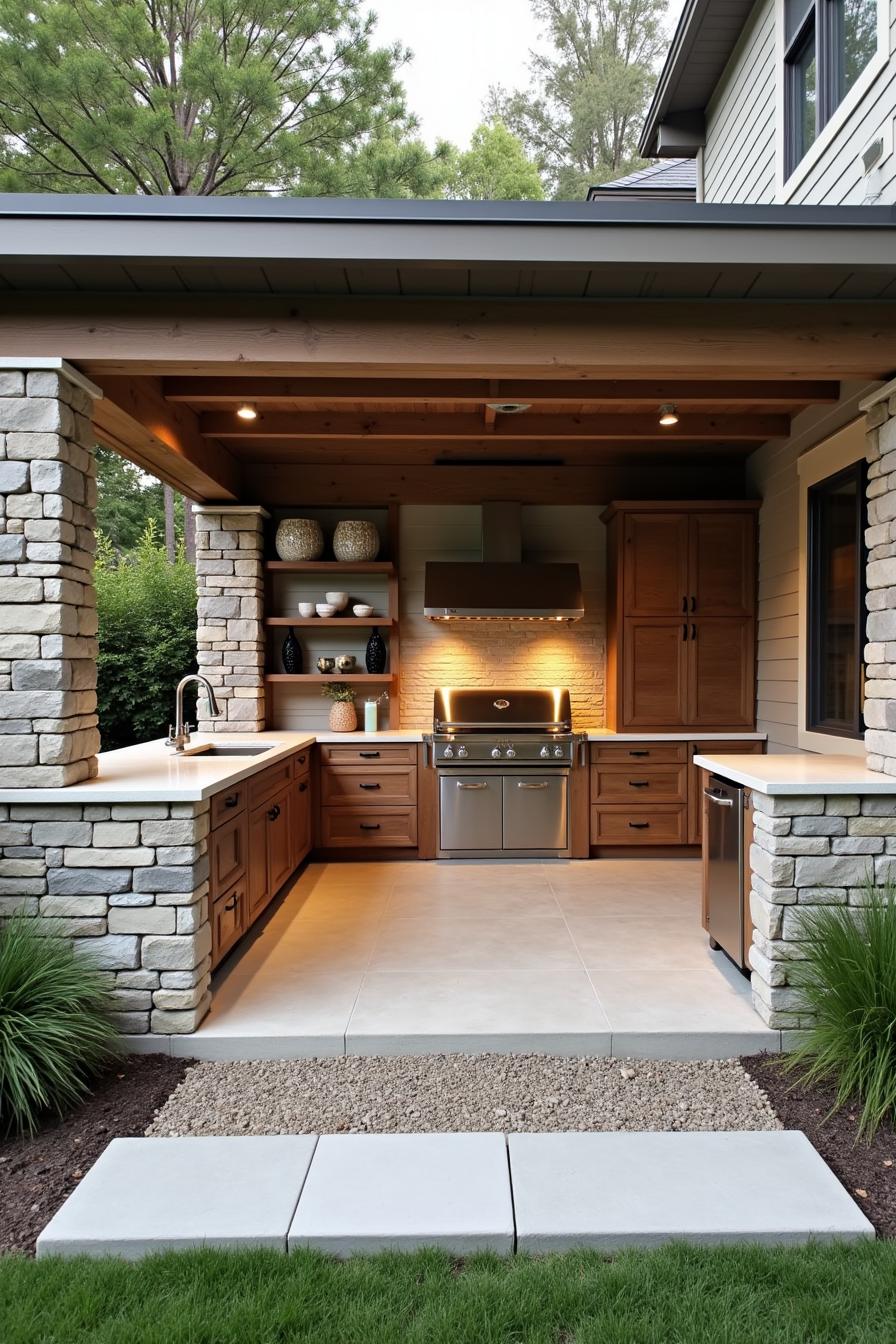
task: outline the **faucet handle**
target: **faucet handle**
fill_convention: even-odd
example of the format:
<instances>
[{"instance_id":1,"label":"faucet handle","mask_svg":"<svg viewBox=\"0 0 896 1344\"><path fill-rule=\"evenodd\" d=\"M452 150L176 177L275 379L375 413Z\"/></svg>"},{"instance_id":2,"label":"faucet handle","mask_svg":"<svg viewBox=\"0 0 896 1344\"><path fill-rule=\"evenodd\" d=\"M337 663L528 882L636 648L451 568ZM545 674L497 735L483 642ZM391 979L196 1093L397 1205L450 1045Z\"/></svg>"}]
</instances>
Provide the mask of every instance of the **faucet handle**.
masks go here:
<instances>
[{"instance_id":1,"label":"faucet handle","mask_svg":"<svg viewBox=\"0 0 896 1344\"><path fill-rule=\"evenodd\" d=\"M191 739L191 731L195 731L196 725L192 725L187 721L185 721L183 727L183 740L188 743Z\"/></svg>"},{"instance_id":2,"label":"faucet handle","mask_svg":"<svg viewBox=\"0 0 896 1344\"><path fill-rule=\"evenodd\" d=\"M175 738L176 728L174 724L169 724L168 738L166 740L166 745L175 745Z\"/></svg>"}]
</instances>

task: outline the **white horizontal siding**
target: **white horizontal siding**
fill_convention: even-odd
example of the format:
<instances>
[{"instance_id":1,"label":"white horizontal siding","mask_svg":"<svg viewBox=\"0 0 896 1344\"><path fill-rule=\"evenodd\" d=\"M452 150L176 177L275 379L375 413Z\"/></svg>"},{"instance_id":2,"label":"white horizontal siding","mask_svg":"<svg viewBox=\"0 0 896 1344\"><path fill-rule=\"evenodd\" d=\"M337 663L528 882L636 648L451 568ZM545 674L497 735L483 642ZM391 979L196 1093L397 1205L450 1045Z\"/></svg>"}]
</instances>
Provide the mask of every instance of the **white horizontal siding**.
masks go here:
<instances>
[{"instance_id":1,"label":"white horizontal siding","mask_svg":"<svg viewBox=\"0 0 896 1344\"><path fill-rule=\"evenodd\" d=\"M775 196L774 116L775 42L774 0L758 0L706 110L707 133L704 154L704 197L707 202L740 202L771 203Z\"/></svg>"}]
</instances>

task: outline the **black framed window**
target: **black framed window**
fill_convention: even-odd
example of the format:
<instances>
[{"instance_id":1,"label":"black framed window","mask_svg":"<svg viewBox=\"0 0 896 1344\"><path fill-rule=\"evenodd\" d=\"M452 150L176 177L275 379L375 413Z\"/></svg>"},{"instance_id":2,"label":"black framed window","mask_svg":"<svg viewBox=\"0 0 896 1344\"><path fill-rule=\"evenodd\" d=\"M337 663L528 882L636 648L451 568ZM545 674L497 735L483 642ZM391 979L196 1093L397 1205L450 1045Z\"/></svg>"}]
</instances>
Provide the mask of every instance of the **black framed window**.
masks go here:
<instances>
[{"instance_id":1,"label":"black framed window","mask_svg":"<svg viewBox=\"0 0 896 1344\"><path fill-rule=\"evenodd\" d=\"M807 616L807 730L860 739L864 730L862 710L865 609L865 584L866 466L862 461L808 488Z\"/></svg>"},{"instance_id":2,"label":"black framed window","mask_svg":"<svg viewBox=\"0 0 896 1344\"><path fill-rule=\"evenodd\" d=\"M787 176L793 171L873 56L877 47L877 0L785 0L785 151Z\"/></svg>"}]
</instances>

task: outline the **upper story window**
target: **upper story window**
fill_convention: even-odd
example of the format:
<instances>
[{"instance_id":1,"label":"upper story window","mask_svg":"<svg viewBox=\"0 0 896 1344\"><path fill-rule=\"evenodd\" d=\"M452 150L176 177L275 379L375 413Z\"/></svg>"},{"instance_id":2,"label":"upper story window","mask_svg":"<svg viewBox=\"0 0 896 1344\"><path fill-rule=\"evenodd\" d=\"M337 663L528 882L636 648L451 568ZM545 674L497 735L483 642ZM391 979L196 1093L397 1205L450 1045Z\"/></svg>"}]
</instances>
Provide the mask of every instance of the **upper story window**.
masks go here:
<instances>
[{"instance_id":1,"label":"upper story window","mask_svg":"<svg viewBox=\"0 0 896 1344\"><path fill-rule=\"evenodd\" d=\"M878 0L785 0L784 15L785 39L785 151L787 176L794 170L877 50Z\"/></svg>"},{"instance_id":2,"label":"upper story window","mask_svg":"<svg viewBox=\"0 0 896 1344\"><path fill-rule=\"evenodd\" d=\"M807 505L808 543L807 568L807 730L860 739L863 733L862 684L865 611L865 514L866 464L862 460L809 487Z\"/></svg>"}]
</instances>

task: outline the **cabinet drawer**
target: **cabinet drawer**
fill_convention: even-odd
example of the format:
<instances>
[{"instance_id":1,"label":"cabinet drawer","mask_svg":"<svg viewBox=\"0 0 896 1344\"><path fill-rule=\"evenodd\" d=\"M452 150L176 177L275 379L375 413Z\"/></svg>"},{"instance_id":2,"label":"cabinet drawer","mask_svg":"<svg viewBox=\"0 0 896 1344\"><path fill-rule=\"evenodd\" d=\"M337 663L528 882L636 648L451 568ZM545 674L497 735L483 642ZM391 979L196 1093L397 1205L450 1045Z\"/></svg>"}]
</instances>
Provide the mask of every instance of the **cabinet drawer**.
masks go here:
<instances>
[{"instance_id":1,"label":"cabinet drawer","mask_svg":"<svg viewBox=\"0 0 896 1344\"><path fill-rule=\"evenodd\" d=\"M321 760L322 764L341 765L364 764L371 765L386 765L411 764L416 763L417 743L350 744L320 744Z\"/></svg>"},{"instance_id":2,"label":"cabinet drawer","mask_svg":"<svg viewBox=\"0 0 896 1344\"><path fill-rule=\"evenodd\" d=\"M687 809L683 806L664 806L638 809L632 808L591 806L591 845L625 845L684 844L687 840Z\"/></svg>"},{"instance_id":3,"label":"cabinet drawer","mask_svg":"<svg viewBox=\"0 0 896 1344\"><path fill-rule=\"evenodd\" d=\"M293 780L293 763L291 757L262 771L247 781L247 791L248 805L251 810L281 790Z\"/></svg>"},{"instance_id":4,"label":"cabinet drawer","mask_svg":"<svg viewBox=\"0 0 896 1344\"><path fill-rule=\"evenodd\" d=\"M248 831L248 818L244 811L217 827L211 834L209 840L210 882L213 897L227 889L245 873Z\"/></svg>"},{"instance_id":5,"label":"cabinet drawer","mask_svg":"<svg viewBox=\"0 0 896 1344\"><path fill-rule=\"evenodd\" d=\"M293 770L293 779L299 779L306 775L310 772L311 760L311 747L302 749L291 758Z\"/></svg>"},{"instance_id":6,"label":"cabinet drawer","mask_svg":"<svg viewBox=\"0 0 896 1344\"><path fill-rule=\"evenodd\" d=\"M347 805L397 806L416 805L417 783L417 765L359 766L341 765L325 767L321 772L321 802L324 806Z\"/></svg>"},{"instance_id":7,"label":"cabinet drawer","mask_svg":"<svg viewBox=\"0 0 896 1344\"><path fill-rule=\"evenodd\" d=\"M596 765L591 767L591 798L593 803L623 803L629 805L685 803L687 799L687 764L645 765L636 762L629 765Z\"/></svg>"},{"instance_id":8,"label":"cabinet drawer","mask_svg":"<svg viewBox=\"0 0 896 1344\"><path fill-rule=\"evenodd\" d=\"M674 763L687 761L687 742L632 742L623 743L592 744L590 758L592 763L623 764L641 761L649 763Z\"/></svg>"},{"instance_id":9,"label":"cabinet drawer","mask_svg":"<svg viewBox=\"0 0 896 1344\"><path fill-rule=\"evenodd\" d=\"M244 882L237 882L213 902L211 910L212 938L212 963L214 967L219 962L239 939L246 926L246 891Z\"/></svg>"},{"instance_id":10,"label":"cabinet drawer","mask_svg":"<svg viewBox=\"0 0 896 1344\"><path fill-rule=\"evenodd\" d=\"M244 782L217 794L212 797L210 811L210 827L214 829L246 809L246 787Z\"/></svg>"},{"instance_id":11,"label":"cabinet drawer","mask_svg":"<svg viewBox=\"0 0 896 1344\"><path fill-rule=\"evenodd\" d=\"M366 809L338 807L321 809L321 843L323 847L382 847L415 846L417 842L417 808Z\"/></svg>"}]
</instances>

